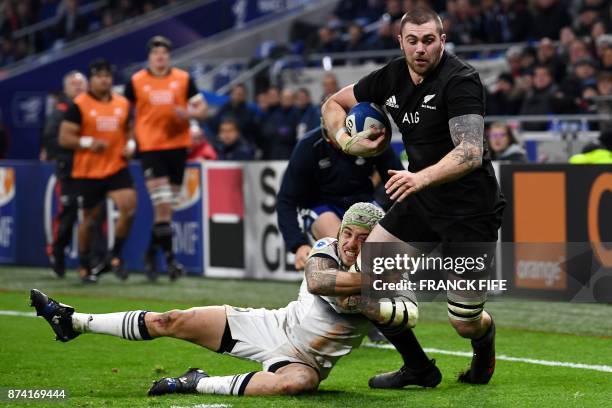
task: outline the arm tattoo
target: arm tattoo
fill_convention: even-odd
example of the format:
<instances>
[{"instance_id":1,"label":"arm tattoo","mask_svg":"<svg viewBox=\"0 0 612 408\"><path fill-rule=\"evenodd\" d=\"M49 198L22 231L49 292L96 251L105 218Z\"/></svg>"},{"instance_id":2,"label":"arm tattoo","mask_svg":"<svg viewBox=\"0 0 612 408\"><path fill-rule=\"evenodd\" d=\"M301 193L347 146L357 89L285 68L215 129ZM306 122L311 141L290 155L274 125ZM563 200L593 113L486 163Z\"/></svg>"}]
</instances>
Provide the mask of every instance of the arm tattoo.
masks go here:
<instances>
[{"instance_id":1,"label":"arm tattoo","mask_svg":"<svg viewBox=\"0 0 612 408\"><path fill-rule=\"evenodd\" d=\"M481 115L473 114L469 114L451 118L449 121L449 127L451 136L455 149L449 153L449 157L456 161L458 165L465 164L471 168L480 166L482 162L483 148L484 119Z\"/></svg>"},{"instance_id":2,"label":"arm tattoo","mask_svg":"<svg viewBox=\"0 0 612 408\"><path fill-rule=\"evenodd\" d=\"M331 258L315 256L308 259L305 268L305 277L307 282L308 288L311 293L324 295L334 293L336 287L336 283L338 270L338 263Z\"/></svg>"}]
</instances>

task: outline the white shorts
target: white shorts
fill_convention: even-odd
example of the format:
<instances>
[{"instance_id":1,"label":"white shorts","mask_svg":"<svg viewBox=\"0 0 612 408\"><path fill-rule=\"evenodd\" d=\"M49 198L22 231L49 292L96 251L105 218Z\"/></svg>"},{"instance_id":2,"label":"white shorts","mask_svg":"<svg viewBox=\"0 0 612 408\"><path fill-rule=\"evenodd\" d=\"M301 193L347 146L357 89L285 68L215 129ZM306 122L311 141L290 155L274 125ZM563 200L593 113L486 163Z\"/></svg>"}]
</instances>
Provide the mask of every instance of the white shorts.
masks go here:
<instances>
[{"instance_id":1,"label":"white shorts","mask_svg":"<svg viewBox=\"0 0 612 408\"><path fill-rule=\"evenodd\" d=\"M313 368L318 372L321 379L325 379L330 369L321 370L315 359L294 347L288 338L283 328L286 323L286 312L284 308L275 310L246 308L241 308L228 305L224 305L228 324L231 332L231 336L236 342L231 351L224 354L255 361L262 363L264 371L273 371L289 363L299 363L307 365Z\"/></svg>"}]
</instances>

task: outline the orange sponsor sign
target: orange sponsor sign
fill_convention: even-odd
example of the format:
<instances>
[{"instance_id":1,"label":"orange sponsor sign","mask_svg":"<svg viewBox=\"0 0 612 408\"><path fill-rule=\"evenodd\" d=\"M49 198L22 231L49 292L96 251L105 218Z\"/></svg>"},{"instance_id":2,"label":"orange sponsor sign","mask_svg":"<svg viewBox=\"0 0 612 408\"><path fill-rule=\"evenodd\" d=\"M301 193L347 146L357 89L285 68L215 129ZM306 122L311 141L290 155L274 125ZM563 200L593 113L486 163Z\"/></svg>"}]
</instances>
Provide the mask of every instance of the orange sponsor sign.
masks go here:
<instances>
[{"instance_id":1,"label":"orange sponsor sign","mask_svg":"<svg viewBox=\"0 0 612 408\"><path fill-rule=\"evenodd\" d=\"M566 180L564 172L526 172L513 173L514 205L514 229L516 246L515 251L515 284L518 288L562 290L567 289L567 277L565 269L567 228L566 221Z\"/></svg>"}]
</instances>

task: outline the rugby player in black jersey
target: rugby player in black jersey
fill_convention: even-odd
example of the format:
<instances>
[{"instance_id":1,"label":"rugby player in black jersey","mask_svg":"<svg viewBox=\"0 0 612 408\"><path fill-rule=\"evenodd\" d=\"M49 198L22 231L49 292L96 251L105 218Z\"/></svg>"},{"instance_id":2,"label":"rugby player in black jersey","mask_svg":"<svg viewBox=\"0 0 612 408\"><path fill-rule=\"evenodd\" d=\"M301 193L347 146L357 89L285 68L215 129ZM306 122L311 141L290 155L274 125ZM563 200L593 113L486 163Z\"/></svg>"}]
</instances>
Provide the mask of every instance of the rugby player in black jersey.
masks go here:
<instances>
[{"instance_id":1,"label":"rugby player in black jersey","mask_svg":"<svg viewBox=\"0 0 612 408\"><path fill-rule=\"evenodd\" d=\"M496 180L484 138L484 89L477 72L462 60L444 50L445 36L440 16L428 8L416 8L403 16L398 40L403 55L333 95L321 108L328 132L345 152L360 156L373 155L385 136L375 129L366 130L351 138L344 126L347 111L358 102L373 102L385 106L401 132L409 161L408 171L389 170L391 176L385 186L395 204L370 234L368 242L407 242L416 256L430 250L435 245L441 244L442 252L455 256L468 243L480 243L488 258L492 261L505 202ZM495 326L491 317L484 309L486 292L459 292L447 291L449 321L461 337L470 339L474 351L470 368L459 376L459 381L485 385L492 377L495 365ZM416 383L419 378L426 377L436 369L426 356L410 329L392 336L386 335L404 358L404 366L398 371L379 375L370 379L370 386L377 388L397 388Z\"/></svg>"}]
</instances>

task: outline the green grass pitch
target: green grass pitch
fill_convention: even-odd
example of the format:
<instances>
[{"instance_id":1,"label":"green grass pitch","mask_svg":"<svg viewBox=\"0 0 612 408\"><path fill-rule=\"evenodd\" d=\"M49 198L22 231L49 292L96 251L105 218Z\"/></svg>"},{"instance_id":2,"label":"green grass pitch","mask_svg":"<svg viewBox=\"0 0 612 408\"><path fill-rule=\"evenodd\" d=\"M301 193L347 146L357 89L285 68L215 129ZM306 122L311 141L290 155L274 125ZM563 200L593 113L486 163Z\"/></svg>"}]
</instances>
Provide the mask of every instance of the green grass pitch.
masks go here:
<instances>
[{"instance_id":1,"label":"green grass pitch","mask_svg":"<svg viewBox=\"0 0 612 408\"><path fill-rule=\"evenodd\" d=\"M612 372L499 360L493 381L487 386L470 386L456 382L456 374L468 365L470 358L431 352L444 375L443 381L436 389L370 390L366 382L371 375L398 368L401 363L396 351L362 347L341 360L315 394L292 397L232 397L203 395L147 397L146 392L153 380L168 375L179 375L189 367L201 367L213 375L226 375L257 370L258 364L212 353L191 344L171 339L160 339L149 342L132 342L107 336L84 335L66 344L56 342L48 325L40 318L4 315L0 314L0 389L65 389L70 397L62 402L16 402L8 405L20 407L65 406L82 407L205 407L210 405L240 407L511 407L597 407L612 406ZM201 305L230 303L238 306L281 307L294 298L298 289L298 283L283 283L187 278L171 284L162 279L158 284L148 284L141 275L133 276L124 284L107 275L97 286L82 286L71 272L63 282L53 278L48 269L0 268L0 311L31 311L28 302L29 288L36 287L83 312L107 312L140 309L159 311ZM488 307L495 317L498 329L497 355L612 367L612 305L550 303L518 301L489 302ZM421 309L421 318L416 333L424 347L450 351L470 351L469 342L458 337L447 323L444 303L425 303ZM8 403L5 397L0 396L0 407Z\"/></svg>"}]
</instances>

